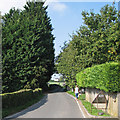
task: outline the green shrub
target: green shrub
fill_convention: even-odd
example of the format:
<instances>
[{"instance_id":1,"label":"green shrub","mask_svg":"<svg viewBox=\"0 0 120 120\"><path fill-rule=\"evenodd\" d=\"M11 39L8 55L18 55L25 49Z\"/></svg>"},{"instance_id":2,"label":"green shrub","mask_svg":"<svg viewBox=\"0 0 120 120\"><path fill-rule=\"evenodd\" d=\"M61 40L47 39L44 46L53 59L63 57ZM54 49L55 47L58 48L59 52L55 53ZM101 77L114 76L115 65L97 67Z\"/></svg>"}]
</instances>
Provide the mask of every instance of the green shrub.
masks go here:
<instances>
[{"instance_id":1,"label":"green shrub","mask_svg":"<svg viewBox=\"0 0 120 120\"><path fill-rule=\"evenodd\" d=\"M27 102L33 99L34 97L34 99L39 96L42 92L42 89L40 88L38 88L34 90L30 89L23 89L15 92L2 94L2 106L3 108L7 108L19 106L23 105Z\"/></svg>"},{"instance_id":2,"label":"green shrub","mask_svg":"<svg viewBox=\"0 0 120 120\"><path fill-rule=\"evenodd\" d=\"M95 88L103 90L107 92L120 92L120 65L119 63L111 62L110 63L100 64L102 65L97 65L93 67L85 69L77 74L76 76L77 82L80 88L81 87L86 87Z\"/></svg>"}]
</instances>

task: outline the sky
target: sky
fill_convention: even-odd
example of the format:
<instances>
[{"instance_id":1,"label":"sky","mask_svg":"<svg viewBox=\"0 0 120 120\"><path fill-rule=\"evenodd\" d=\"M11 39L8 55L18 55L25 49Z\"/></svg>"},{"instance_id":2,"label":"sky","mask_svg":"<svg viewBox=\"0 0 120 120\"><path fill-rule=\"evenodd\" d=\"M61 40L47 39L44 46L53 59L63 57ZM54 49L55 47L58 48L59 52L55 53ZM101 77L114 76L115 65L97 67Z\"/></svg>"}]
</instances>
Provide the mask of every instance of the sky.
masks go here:
<instances>
[{"instance_id":1,"label":"sky","mask_svg":"<svg viewBox=\"0 0 120 120\"><path fill-rule=\"evenodd\" d=\"M48 5L48 10L47 8L48 15L51 19L51 23L54 30L52 32L55 38L54 43L55 52L55 56L59 55L60 51L61 51L61 47L63 47L65 41L69 42L71 40L70 35L71 35L77 31L83 23L82 16L81 14L83 10L90 12L90 11L92 8L95 13L99 13L100 9L105 5L107 4L111 5L114 0L73 0L48 0L45 2L45 6ZM2 15L9 12L9 10L13 7L21 9L23 9L23 7L26 3L27 0L1 0L0 3L0 10ZM120 0L115 0L115 5L117 10L118 8L118 1ZM85 2L82 2L83 1Z\"/></svg>"},{"instance_id":2,"label":"sky","mask_svg":"<svg viewBox=\"0 0 120 120\"><path fill-rule=\"evenodd\" d=\"M80 27L82 25L84 25L81 14L83 10L90 12L90 10L92 10L96 13L99 13L100 9L105 5L107 4L111 5L113 3L111 2L66 2L62 3L58 3L56 7L55 4L56 3L51 3L51 4L48 8L48 15L50 16L52 25L54 29L53 32L56 38L55 41L55 54L56 56L59 55L60 51L61 51L61 47L59 47L65 45L63 44L65 41L69 42L67 41L71 40L70 35L71 35L77 31ZM118 8L118 3L115 4L116 8L117 10Z\"/></svg>"},{"instance_id":3,"label":"sky","mask_svg":"<svg viewBox=\"0 0 120 120\"><path fill-rule=\"evenodd\" d=\"M80 27L82 25L84 25L81 14L83 10L90 12L90 10L92 10L96 13L99 13L100 9L106 5L107 4L112 5L113 1L115 1L115 6L118 11L118 3L120 0L73 0L48 0L45 2L45 6L48 5L48 10L47 8L48 15L51 19L51 23L54 30L52 32L55 38L54 43L55 52L55 56L59 55L60 51L61 51L61 47L63 46L65 41L69 42L71 40L70 35L71 35L77 31ZM14 7L16 8L23 9L23 7L26 3L27 0L1 0L0 3L0 10L2 15L9 12L10 8ZM54 76L57 77L57 75Z\"/></svg>"}]
</instances>

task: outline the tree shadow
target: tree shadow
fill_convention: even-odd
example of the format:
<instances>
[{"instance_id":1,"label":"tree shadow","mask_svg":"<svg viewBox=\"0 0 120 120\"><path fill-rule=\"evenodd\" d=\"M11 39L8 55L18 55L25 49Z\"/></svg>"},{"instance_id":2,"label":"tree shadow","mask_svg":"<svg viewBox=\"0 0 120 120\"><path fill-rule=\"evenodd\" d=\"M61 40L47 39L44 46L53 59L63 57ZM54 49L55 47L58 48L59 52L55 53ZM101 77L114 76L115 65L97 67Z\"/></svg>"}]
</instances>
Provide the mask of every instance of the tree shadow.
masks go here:
<instances>
[{"instance_id":1,"label":"tree shadow","mask_svg":"<svg viewBox=\"0 0 120 120\"><path fill-rule=\"evenodd\" d=\"M2 120L14 119L15 120L15 117L17 119L19 117L31 111L33 111L39 108L45 104L48 100L48 95L46 94L40 101L33 105L29 107L24 110L13 115L7 117Z\"/></svg>"},{"instance_id":2,"label":"tree shadow","mask_svg":"<svg viewBox=\"0 0 120 120\"><path fill-rule=\"evenodd\" d=\"M48 94L52 93L65 92L65 89L59 85L55 84L52 84L50 87L50 89L48 93L50 93Z\"/></svg>"},{"instance_id":3,"label":"tree shadow","mask_svg":"<svg viewBox=\"0 0 120 120\"><path fill-rule=\"evenodd\" d=\"M33 111L39 108L45 104L48 100L48 94L52 94L60 92L65 92L63 88L61 86L57 85L51 85L51 89L46 93L44 93L45 95L40 101L33 105L20 112L17 113L9 116L3 119L3 120L14 119L14 120L20 118L18 117L22 116L31 111Z\"/></svg>"}]
</instances>

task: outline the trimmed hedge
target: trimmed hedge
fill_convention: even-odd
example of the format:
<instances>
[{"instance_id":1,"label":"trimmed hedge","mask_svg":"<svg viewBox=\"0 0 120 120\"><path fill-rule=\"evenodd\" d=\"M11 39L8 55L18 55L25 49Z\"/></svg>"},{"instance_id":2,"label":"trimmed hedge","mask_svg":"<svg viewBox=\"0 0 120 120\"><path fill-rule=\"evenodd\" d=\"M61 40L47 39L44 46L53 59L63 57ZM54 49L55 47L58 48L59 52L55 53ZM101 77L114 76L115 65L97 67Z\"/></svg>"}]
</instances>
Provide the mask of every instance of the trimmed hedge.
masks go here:
<instances>
[{"instance_id":1,"label":"trimmed hedge","mask_svg":"<svg viewBox=\"0 0 120 120\"><path fill-rule=\"evenodd\" d=\"M30 89L23 89L15 92L2 94L2 108L6 108L15 107L23 105L27 102L38 97L41 93L42 95L42 89L40 88L38 88L34 90Z\"/></svg>"},{"instance_id":2,"label":"trimmed hedge","mask_svg":"<svg viewBox=\"0 0 120 120\"><path fill-rule=\"evenodd\" d=\"M88 88L86 87L101 89L99 90L104 90L106 92L120 92L120 64L115 62L109 62L111 63L100 64L102 65L97 65L93 67L85 69L77 74L76 77L77 83L79 87L84 87Z\"/></svg>"}]
</instances>

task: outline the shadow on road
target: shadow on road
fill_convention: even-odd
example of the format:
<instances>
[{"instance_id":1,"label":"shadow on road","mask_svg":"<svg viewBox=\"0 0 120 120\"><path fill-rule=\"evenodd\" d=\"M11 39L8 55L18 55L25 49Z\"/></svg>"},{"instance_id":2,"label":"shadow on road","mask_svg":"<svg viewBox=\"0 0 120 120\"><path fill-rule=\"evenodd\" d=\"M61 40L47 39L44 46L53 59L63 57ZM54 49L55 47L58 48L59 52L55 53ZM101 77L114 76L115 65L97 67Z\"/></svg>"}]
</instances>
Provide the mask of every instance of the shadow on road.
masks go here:
<instances>
[{"instance_id":1,"label":"shadow on road","mask_svg":"<svg viewBox=\"0 0 120 120\"><path fill-rule=\"evenodd\" d=\"M46 94L39 102L35 104L20 112L10 116L7 116L9 117L2 119L5 120L17 118L20 116L21 116L31 111L33 111L38 108L45 104L48 100L48 95Z\"/></svg>"},{"instance_id":2,"label":"shadow on road","mask_svg":"<svg viewBox=\"0 0 120 120\"><path fill-rule=\"evenodd\" d=\"M39 102L31 106L24 110L13 115L7 117L2 120L6 120L11 119L19 118L25 114L31 111L33 111L39 108L45 104L46 102L47 104L48 98L48 94L52 94L60 92L65 92L63 88L61 86L54 84L56 85L52 85L51 84L50 89L47 93L44 93L45 95Z\"/></svg>"},{"instance_id":3,"label":"shadow on road","mask_svg":"<svg viewBox=\"0 0 120 120\"><path fill-rule=\"evenodd\" d=\"M49 94L52 93L53 94L54 93L61 92L65 92L64 88L63 88L59 85L55 84L51 84L53 85L50 85L50 91L48 92Z\"/></svg>"}]
</instances>

